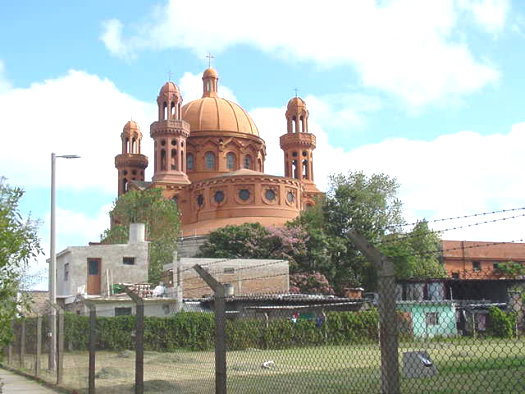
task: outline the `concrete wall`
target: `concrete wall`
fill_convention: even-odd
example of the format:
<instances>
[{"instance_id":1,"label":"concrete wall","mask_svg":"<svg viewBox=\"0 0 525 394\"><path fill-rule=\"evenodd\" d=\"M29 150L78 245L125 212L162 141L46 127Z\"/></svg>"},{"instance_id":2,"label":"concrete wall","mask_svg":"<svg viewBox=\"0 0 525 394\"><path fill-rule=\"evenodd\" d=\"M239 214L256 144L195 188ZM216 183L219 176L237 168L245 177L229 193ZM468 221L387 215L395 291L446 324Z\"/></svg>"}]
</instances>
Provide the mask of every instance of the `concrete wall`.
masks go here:
<instances>
[{"instance_id":1,"label":"concrete wall","mask_svg":"<svg viewBox=\"0 0 525 394\"><path fill-rule=\"evenodd\" d=\"M197 298L212 295L212 291L202 279L197 275L196 271L192 268L195 264L199 264L220 282L232 284L234 295L289 293L289 262L284 260L252 259L230 259L208 258L181 258L181 268L183 284L183 298ZM164 265L164 270L173 269L173 264ZM172 281L176 283L176 274Z\"/></svg>"},{"instance_id":2,"label":"concrete wall","mask_svg":"<svg viewBox=\"0 0 525 394\"><path fill-rule=\"evenodd\" d=\"M128 244L100 245L94 245L79 247L69 247L57 255L57 296L75 296L79 287L87 285L87 261L91 258L101 258L101 294L105 295L107 293L108 273L108 269L113 283L125 282L128 283L137 283L146 282L148 277L148 242L136 242ZM135 265L127 265L123 264L123 257L135 257ZM64 277L64 271L66 263L69 263L69 277L66 281Z\"/></svg>"}]
</instances>

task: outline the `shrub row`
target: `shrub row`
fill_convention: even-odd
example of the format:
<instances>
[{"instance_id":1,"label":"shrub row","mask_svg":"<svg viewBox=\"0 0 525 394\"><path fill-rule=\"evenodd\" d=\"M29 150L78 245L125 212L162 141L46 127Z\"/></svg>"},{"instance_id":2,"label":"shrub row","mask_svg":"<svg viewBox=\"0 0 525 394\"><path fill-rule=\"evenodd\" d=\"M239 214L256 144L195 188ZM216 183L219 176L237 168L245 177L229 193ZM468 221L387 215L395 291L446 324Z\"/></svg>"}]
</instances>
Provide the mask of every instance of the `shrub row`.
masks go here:
<instances>
[{"instance_id":1,"label":"shrub row","mask_svg":"<svg viewBox=\"0 0 525 394\"><path fill-rule=\"evenodd\" d=\"M376 310L357 312L327 312L326 321L312 320L299 320L295 322L286 319L272 320L229 320L226 325L227 345L229 350L240 350L249 348L272 349L281 349L300 346L322 345L337 345L377 341L378 337L377 327L378 321L378 314ZM160 351L171 351L175 349L208 350L214 348L215 329L214 316L210 313L183 312L170 317L146 317L144 337L145 350ZM133 349L134 343L135 316L97 317L97 349L114 350ZM88 345L89 317L67 313L65 321L66 346L71 350L86 350Z\"/></svg>"}]
</instances>

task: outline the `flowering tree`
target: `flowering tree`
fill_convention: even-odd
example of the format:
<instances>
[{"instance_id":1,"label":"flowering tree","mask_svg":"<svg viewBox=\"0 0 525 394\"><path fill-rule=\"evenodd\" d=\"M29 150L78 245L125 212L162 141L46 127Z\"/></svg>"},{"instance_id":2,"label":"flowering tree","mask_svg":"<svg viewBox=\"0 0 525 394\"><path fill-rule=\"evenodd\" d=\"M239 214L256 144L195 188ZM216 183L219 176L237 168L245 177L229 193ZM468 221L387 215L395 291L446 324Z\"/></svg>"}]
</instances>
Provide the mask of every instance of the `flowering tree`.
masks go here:
<instances>
[{"instance_id":1,"label":"flowering tree","mask_svg":"<svg viewBox=\"0 0 525 394\"><path fill-rule=\"evenodd\" d=\"M290 293L302 293L315 294L332 295L334 294L334 290L329 283L326 277L322 274L318 272L314 272L310 273L297 273L290 276Z\"/></svg>"}]
</instances>

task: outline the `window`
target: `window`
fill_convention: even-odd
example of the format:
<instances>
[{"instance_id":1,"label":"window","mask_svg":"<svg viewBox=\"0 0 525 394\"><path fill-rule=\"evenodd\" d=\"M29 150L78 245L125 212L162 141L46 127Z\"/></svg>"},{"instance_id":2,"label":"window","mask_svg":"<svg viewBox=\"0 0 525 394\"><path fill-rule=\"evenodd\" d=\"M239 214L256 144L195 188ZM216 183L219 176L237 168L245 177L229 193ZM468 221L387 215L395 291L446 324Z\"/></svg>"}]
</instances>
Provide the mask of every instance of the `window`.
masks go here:
<instances>
[{"instance_id":1,"label":"window","mask_svg":"<svg viewBox=\"0 0 525 394\"><path fill-rule=\"evenodd\" d=\"M64 266L64 281L67 281L69 278L69 263L65 263Z\"/></svg>"},{"instance_id":2,"label":"window","mask_svg":"<svg viewBox=\"0 0 525 394\"><path fill-rule=\"evenodd\" d=\"M250 197L250 191L246 189L241 189L239 192L239 198L244 201L247 201Z\"/></svg>"},{"instance_id":3,"label":"window","mask_svg":"<svg viewBox=\"0 0 525 394\"><path fill-rule=\"evenodd\" d=\"M293 193L292 192L288 192L287 195L287 199L289 203L293 203L295 197Z\"/></svg>"},{"instance_id":4,"label":"window","mask_svg":"<svg viewBox=\"0 0 525 394\"><path fill-rule=\"evenodd\" d=\"M204 198L202 194L199 194L197 197L197 203L199 207L203 205L204 201Z\"/></svg>"},{"instance_id":5,"label":"window","mask_svg":"<svg viewBox=\"0 0 525 394\"><path fill-rule=\"evenodd\" d=\"M98 259L88 259L88 275L99 275L99 264L100 260Z\"/></svg>"},{"instance_id":6,"label":"window","mask_svg":"<svg viewBox=\"0 0 525 394\"><path fill-rule=\"evenodd\" d=\"M115 317L120 316L132 315L132 308L130 307L116 307L115 310Z\"/></svg>"},{"instance_id":7,"label":"window","mask_svg":"<svg viewBox=\"0 0 525 394\"><path fill-rule=\"evenodd\" d=\"M473 261L472 264L472 268L474 272L480 272L481 270L481 262L479 261Z\"/></svg>"},{"instance_id":8,"label":"window","mask_svg":"<svg viewBox=\"0 0 525 394\"><path fill-rule=\"evenodd\" d=\"M215 157L214 153L210 152L207 152L205 155L205 164L207 169L215 169Z\"/></svg>"},{"instance_id":9,"label":"window","mask_svg":"<svg viewBox=\"0 0 525 394\"><path fill-rule=\"evenodd\" d=\"M265 198L270 201L272 201L276 198L276 194L274 190L271 189L267 189L265 193Z\"/></svg>"},{"instance_id":10,"label":"window","mask_svg":"<svg viewBox=\"0 0 525 394\"><path fill-rule=\"evenodd\" d=\"M225 268L224 269L224 274L234 274L235 272L235 268L231 267L227 267Z\"/></svg>"},{"instance_id":11,"label":"window","mask_svg":"<svg viewBox=\"0 0 525 394\"><path fill-rule=\"evenodd\" d=\"M251 156L247 155L246 155L244 159L244 168L249 169L251 169Z\"/></svg>"},{"instance_id":12,"label":"window","mask_svg":"<svg viewBox=\"0 0 525 394\"><path fill-rule=\"evenodd\" d=\"M214 201L217 203L222 203L220 202L224 201L224 192L220 191L216 191L214 195Z\"/></svg>"},{"instance_id":13,"label":"window","mask_svg":"<svg viewBox=\"0 0 525 394\"><path fill-rule=\"evenodd\" d=\"M123 264L126 265L134 265L135 263L135 257L123 257Z\"/></svg>"},{"instance_id":14,"label":"window","mask_svg":"<svg viewBox=\"0 0 525 394\"><path fill-rule=\"evenodd\" d=\"M427 312L425 315L426 326L432 326L439 325L439 313L437 312Z\"/></svg>"},{"instance_id":15,"label":"window","mask_svg":"<svg viewBox=\"0 0 525 394\"><path fill-rule=\"evenodd\" d=\"M188 154L186 158L187 163L187 169L189 170L193 170L194 168L194 158L192 154Z\"/></svg>"},{"instance_id":16,"label":"window","mask_svg":"<svg viewBox=\"0 0 525 394\"><path fill-rule=\"evenodd\" d=\"M226 157L227 161L227 169L228 169L232 170L235 169L235 156L232 152L228 153Z\"/></svg>"}]
</instances>

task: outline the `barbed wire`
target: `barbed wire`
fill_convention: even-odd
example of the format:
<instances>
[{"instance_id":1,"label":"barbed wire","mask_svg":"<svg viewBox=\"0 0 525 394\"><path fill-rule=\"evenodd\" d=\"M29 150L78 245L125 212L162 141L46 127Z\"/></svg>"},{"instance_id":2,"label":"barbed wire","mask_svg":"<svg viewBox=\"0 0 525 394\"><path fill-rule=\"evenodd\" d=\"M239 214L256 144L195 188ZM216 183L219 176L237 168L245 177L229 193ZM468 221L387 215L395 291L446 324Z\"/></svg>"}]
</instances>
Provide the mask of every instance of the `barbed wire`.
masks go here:
<instances>
[{"instance_id":1,"label":"barbed wire","mask_svg":"<svg viewBox=\"0 0 525 394\"><path fill-rule=\"evenodd\" d=\"M525 207L517 207L519 208L514 208L484 212L477 213L468 215L462 215L451 217L441 218L429 220L423 219L415 221L410 223L402 224L401 227L413 226L425 220L428 223L434 223L454 220L465 219L474 217L485 216L495 214L511 212L525 210ZM395 228L399 225L393 225L391 226L387 226L387 228Z\"/></svg>"}]
</instances>

